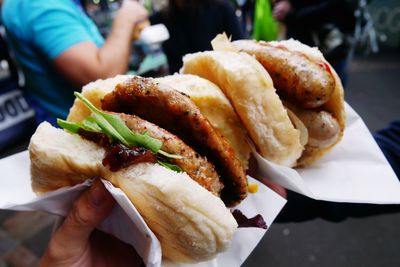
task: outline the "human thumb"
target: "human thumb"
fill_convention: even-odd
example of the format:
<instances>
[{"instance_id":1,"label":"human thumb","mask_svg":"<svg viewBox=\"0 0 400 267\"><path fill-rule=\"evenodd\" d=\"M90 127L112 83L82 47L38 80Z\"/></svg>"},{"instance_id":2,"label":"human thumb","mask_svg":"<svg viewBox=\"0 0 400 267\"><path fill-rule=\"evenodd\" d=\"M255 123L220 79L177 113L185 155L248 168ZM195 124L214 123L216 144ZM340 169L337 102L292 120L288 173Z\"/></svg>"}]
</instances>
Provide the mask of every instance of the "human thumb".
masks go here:
<instances>
[{"instance_id":1,"label":"human thumb","mask_svg":"<svg viewBox=\"0 0 400 267\"><path fill-rule=\"evenodd\" d=\"M114 200L110 193L105 188L100 180L96 180L89 190L85 191L74 203L72 208L61 226L55 233L51 239L48 247L45 253L45 257L50 257L54 261L65 261L77 259L86 251L88 246L89 236L96 226L102 222L110 212L114 204Z\"/></svg>"}]
</instances>

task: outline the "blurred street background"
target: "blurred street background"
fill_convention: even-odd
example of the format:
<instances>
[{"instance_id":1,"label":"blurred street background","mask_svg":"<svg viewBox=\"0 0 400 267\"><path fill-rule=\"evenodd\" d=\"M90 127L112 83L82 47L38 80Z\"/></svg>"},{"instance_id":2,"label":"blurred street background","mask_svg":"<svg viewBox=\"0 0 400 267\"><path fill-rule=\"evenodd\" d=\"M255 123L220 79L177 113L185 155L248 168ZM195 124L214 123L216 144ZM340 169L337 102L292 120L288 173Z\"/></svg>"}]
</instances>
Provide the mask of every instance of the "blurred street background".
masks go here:
<instances>
[{"instance_id":1,"label":"blurred street background","mask_svg":"<svg viewBox=\"0 0 400 267\"><path fill-rule=\"evenodd\" d=\"M331 222L316 218L302 222L274 223L263 239L244 264L245 267L260 266L327 266L342 266L383 267L400 266L400 255L398 248L400 237L400 208L395 206L361 205L339 204L337 208L353 208L357 210L373 209L375 214L365 217L350 217L338 222ZM368 29L364 23L358 44L349 65L348 82L345 93L345 99L361 116L372 133L384 127L392 121L400 119L400 0L395 0L369 1L368 9L374 26ZM25 267L37 265L50 237L55 217L39 212L19 212L0 210L0 267ZM1 158L26 149L29 141L25 140L0 153ZM141 69L149 70L154 66L163 68L166 59L157 54L157 58ZM97 17L100 24L108 19ZM137 64L137 60L132 58L132 64Z\"/></svg>"}]
</instances>

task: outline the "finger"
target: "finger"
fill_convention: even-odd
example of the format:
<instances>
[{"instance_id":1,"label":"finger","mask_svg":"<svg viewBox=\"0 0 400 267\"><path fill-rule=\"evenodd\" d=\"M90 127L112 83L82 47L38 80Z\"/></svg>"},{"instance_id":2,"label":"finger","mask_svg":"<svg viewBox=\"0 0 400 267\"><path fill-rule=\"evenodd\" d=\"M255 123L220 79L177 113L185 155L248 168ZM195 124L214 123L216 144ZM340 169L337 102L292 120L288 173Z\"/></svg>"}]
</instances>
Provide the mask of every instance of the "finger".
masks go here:
<instances>
[{"instance_id":1,"label":"finger","mask_svg":"<svg viewBox=\"0 0 400 267\"><path fill-rule=\"evenodd\" d=\"M59 234L67 236L75 242L86 242L90 234L98 224L100 224L110 212L114 204L114 200L109 192L105 188L100 180L96 180L91 188L80 196L78 200L74 204L64 223L59 230Z\"/></svg>"},{"instance_id":2,"label":"finger","mask_svg":"<svg viewBox=\"0 0 400 267\"><path fill-rule=\"evenodd\" d=\"M48 249L52 256L61 260L64 257L68 258L75 257L79 257L87 247L89 237L94 228L104 220L111 210L114 204L114 200L110 194L105 188L100 180L96 180L90 189L82 194L75 202L71 210L67 216L64 222L51 239Z\"/></svg>"},{"instance_id":3,"label":"finger","mask_svg":"<svg viewBox=\"0 0 400 267\"><path fill-rule=\"evenodd\" d=\"M127 266L131 267L136 266L144 266L143 262L141 258L133 247L106 233L96 230L95 230L90 237L91 246L93 253L98 255L102 255L102 257L98 258L93 261L92 266L114 266L123 267Z\"/></svg>"}]
</instances>

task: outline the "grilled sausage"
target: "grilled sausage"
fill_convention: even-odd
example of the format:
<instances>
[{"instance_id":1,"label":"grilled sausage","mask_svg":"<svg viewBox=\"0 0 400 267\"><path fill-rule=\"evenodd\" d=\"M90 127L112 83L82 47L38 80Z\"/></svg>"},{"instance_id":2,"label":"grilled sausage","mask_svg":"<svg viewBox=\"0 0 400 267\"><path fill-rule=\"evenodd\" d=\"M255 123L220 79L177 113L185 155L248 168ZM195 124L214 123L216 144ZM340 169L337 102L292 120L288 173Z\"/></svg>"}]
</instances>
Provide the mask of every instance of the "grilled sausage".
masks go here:
<instances>
[{"instance_id":1,"label":"grilled sausage","mask_svg":"<svg viewBox=\"0 0 400 267\"><path fill-rule=\"evenodd\" d=\"M315 108L319 107L328 101L332 94L335 88L335 80L328 65L322 61L318 62L308 57L304 53L289 51L286 47L263 42L258 42L250 40L240 40L233 43L239 50L255 56L257 60L261 63L268 72L273 80L274 86L277 90L279 94L288 100L304 108Z\"/></svg>"},{"instance_id":2,"label":"grilled sausage","mask_svg":"<svg viewBox=\"0 0 400 267\"><path fill-rule=\"evenodd\" d=\"M341 131L340 126L336 118L330 113L326 111L316 110L310 110L299 108L285 101L285 106L291 110L304 124L307 129L308 133L308 141L305 147L311 147L315 148L322 149L329 147L337 142Z\"/></svg>"},{"instance_id":3,"label":"grilled sausage","mask_svg":"<svg viewBox=\"0 0 400 267\"><path fill-rule=\"evenodd\" d=\"M329 112L323 111L303 111L298 114L300 119L302 120L308 130L309 138L307 145L308 146L320 148L325 148L330 146L336 143L339 136L340 131L340 127L337 121Z\"/></svg>"}]
</instances>

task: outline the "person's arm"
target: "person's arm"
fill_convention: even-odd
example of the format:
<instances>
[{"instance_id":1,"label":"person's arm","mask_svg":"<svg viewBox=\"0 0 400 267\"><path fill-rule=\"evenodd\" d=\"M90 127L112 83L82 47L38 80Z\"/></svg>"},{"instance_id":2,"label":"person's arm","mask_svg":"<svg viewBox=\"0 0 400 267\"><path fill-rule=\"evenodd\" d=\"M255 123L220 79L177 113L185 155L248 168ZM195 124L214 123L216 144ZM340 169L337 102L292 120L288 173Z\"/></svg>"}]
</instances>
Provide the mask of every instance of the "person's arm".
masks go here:
<instances>
[{"instance_id":1,"label":"person's arm","mask_svg":"<svg viewBox=\"0 0 400 267\"><path fill-rule=\"evenodd\" d=\"M67 49L54 59L54 63L59 72L76 85L81 86L100 78L105 78L125 73L127 71L131 50L131 43L132 35L135 24L147 18L147 11L135 1L124 1L123 5L116 15L113 24L111 32L104 44L101 48L97 48L93 42L85 42L79 43Z\"/></svg>"}]
</instances>

